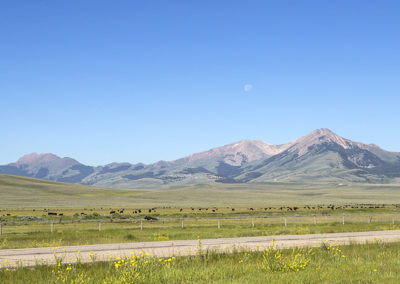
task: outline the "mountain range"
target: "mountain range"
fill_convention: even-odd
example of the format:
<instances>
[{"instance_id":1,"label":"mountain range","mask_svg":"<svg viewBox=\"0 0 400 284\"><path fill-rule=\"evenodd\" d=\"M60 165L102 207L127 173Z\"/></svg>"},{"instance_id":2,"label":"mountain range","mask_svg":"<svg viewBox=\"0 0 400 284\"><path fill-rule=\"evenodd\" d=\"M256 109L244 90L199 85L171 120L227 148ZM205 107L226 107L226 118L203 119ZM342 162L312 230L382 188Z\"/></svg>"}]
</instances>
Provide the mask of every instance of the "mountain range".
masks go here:
<instances>
[{"instance_id":1,"label":"mountain range","mask_svg":"<svg viewBox=\"0 0 400 284\"><path fill-rule=\"evenodd\" d=\"M245 140L188 156L174 161L161 161L151 164L113 163L95 167L82 164L71 158L61 158L53 154L40 154L34 153L23 156L16 162L0 166L0 173L39 178L63 182L118 188L133 188L151 186L196 184L201 183L263 183L267 182L308 183L400 183L400 153L386 151L375 145L356 142L341 137L329 130L322 128L317 130L286 144L272 145L262 141Z\"/></svg>"}]
</instances>

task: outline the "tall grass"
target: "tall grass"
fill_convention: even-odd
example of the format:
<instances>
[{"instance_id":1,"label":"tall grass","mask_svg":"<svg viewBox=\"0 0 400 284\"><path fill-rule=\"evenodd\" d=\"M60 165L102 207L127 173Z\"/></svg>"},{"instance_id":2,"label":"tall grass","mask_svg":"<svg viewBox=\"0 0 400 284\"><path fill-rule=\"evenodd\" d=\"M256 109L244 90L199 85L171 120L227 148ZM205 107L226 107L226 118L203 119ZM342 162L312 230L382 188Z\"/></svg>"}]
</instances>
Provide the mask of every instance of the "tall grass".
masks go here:
<instances>
[{"instance_id":1,"label":"tall grass","mask_svg":"<svg viewBox=\"0 0 400 284\"><path fill-rule=\"evenodd\" d=\"M353 245L340 247L335 245L328 245L315 249L275 250L271 248L258 252L246 252L238 251L231 254L204 252L192 257L156 258L140 255L125 259L118 259L114 261L88 264L63 265L62 263L54 266L38 266L32 269L20 268L12 271L0 270L0 283L398 283L400 272L400 243L373 243L375 244Z\"/></svg>"}]
</instances>

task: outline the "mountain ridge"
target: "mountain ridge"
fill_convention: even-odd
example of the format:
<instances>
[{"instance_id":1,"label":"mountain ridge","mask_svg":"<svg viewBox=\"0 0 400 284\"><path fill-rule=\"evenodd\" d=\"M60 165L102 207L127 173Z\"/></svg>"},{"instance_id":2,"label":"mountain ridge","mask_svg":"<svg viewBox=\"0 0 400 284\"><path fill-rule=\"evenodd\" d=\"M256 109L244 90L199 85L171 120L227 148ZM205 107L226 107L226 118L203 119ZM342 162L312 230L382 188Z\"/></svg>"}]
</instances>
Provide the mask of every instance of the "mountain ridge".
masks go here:
<instances>
[{"instance_id":1,"label":"mountain ridge","mask_svg":"<svg viewBox=\"0 0 400 284\"><path fill-rule=\"evenodd\" d=\"M382 183L400 180L400 153L386 151L374 144L366 144L343 138L327 128L321 128L285 144L275 145L260 140L243 140L205 151L196 153L173 161L161 161L151 164L112 163L102 166L95 167L82 164L72 158L66 157L62 158L50 153L42 154L33 153L23 156L16 162L0 166L0 173L11 174L65 182L77 183L107 187L127 188L148 186L167 185L174 185L221 182L228 183L289 182L357 182Z\"/></svg>"}]
</instances>

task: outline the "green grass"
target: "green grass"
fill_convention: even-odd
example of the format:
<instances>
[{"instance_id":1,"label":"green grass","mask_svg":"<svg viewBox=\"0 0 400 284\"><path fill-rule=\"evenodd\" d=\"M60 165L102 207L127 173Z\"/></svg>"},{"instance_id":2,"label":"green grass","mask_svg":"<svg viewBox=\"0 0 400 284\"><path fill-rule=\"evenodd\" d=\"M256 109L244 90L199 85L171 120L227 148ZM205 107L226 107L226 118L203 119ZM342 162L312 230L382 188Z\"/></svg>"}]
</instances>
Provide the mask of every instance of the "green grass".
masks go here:
<instances>
[{"instance_id":1,"label":"green grass","mask_svg":"<svg viewBox=\"0 0 400 284\"><path fill-rule=\"evenodd\" d=\"M391 220L399 217L400 185L366 185L358 184L346 185L324 184L216 184L166 188L120 189L99 188L5 175L0 175L0 221L3 225L3 234L0 238L0 249L30 247L79 245L85 244L188 239L251 236L343 232L400 229L398 222L393 225ZM310 264L299 271L284 272L265 269L262 253L207 254L203 256L177 258L170 262L148 259L149 263L137 265L141 281L145 283L344 283L396 283L400 270L400 243L378 244L354 245L343 247L341 253L347 257L338 257L324 249L315 249L315 254L308 256L306 251L300 252L310 258ZM103 283L127 283L119 280L133 274L129 271L116 270L115 263L75 264L68 273L65 267L38 266L33 269L21 268L12 271L0 270L0 283L63 283L57 277L71 276L75 283ZM180 220L144 222L144 230L140 232L140 219L147 215L159 218L186 218L184 230ZM367 204L387 204L378 208L346 206L332 211L326 205ZM110 223L110 210L125 209L124 214L114 216L114 223ZM50 217L44 208L63 214L62 224L58 224L60 217ZM254 219L255 227L251 226L251 219L222 219L228 217L249 217ZM280 206L300 206L296 213ZM302 206L324 204L323 208L307 209ZM282 259L290 259L291 251L282 251ZM102 231L98 232L98 223L91 219L102 220ZM50 232L50 221L55 222L55 233ZM346 215L346 223L341 225L341 215ZM217 218L221 219L221 228L217 229ZM317 215L317 225L313 224L313 215ZM156 207L156 212L149 213L147 209ZM138 207L142 210L141 214L133 213ZM367 222L368 215L373 217L372 223ZM284 216L288 221L288 226L284 226Z\"/></svg>"},{"instance_id":2,"label":"green grass","mask_svg":"<svg viewBox=\"0 0 400 284\"><path fill-rule=\"evenodd\" d=\"M400 203L400 187L396 185L355 185L347 186L308 184L229 184L197 185L180 187L134 190L109 189L70 184L6 175L0 175L0 221L3 225L3 234L0 238L0 248L13 248L122 242L155 241L159 235L163 239L196 239L200 232L201 238L212 238L288 234L296 234L397 229L398 225L391 225L392 218L397 220L400 216L400 207L395 203ZM141 219L149 215L160 219L179 218L199 218L199 220L185 220L185 228L181 229L181 220L170 221L145 222L143 232L139 231ZM371 205L359 205L355 209L344 205L357 203L387 204L378 208L369 208ZM255 227L251 227L251 219L228 220L223 217L249 217L255 219ZM110 210L125 209L124 214L113 214L114 222L110 223ZM47 215L48 210L62 215L62 224L58 224L60 216L53 217ZM98 232L98 222L86 223L97 219L103 222L103 230ZM281 206L293 206L293 203L300 208L295 212ZM340 209L330 210L328 204L342 205ZM304 208L304 205L315 205L325 204L314 209ZM50 233L50 222L55 222L55 233ZM346 225L340 225L342 214L346 215ZM284 227L283 215L288 218L288 226ZM217 229L217 218L221 218L221 229ZM316 215L318 224L314 226L312 215ZM368 215L373 217L373 223L367 224ZM140 207L143 213L133 213ZM150 212L148 208L157 208ZM306 217L294 217L302 214Z\"/></svg>"},{"instance_id":3,"label":"green grass","mask_svg":"<svg viewBox=\"0 0 400 284\"><path fill-rule=\"evenodd\" d=\"M20 268L12 271L0 270L0 283L73 283L101 283L133 283L132 279L139 283L300 283L398 283L398 277L400 273L400 243L385 244L381 243L354 245L340 247L316 248L310 252L306 249L300 250L286 250L272 251L268 254L261 252L248 253L244 252L236 252L232 254L218 254L210 252L192 257L178 257L169 261L165 259L160 260L145 257L135 261L134 266L129 263L125 265L120 261L116 268L116 262L106 262L87 264L77 264L69 266L38 266L32 269L26 268ZM284 269L286 263L292 269Z\"/></svg>"},{"instance_id":4,"label":"green grass","mask_svg":"<svg viewBox=\"0 0 400 284\"><path fill-rule=\"evenodd\" d=\"M217 229L217 220L202 220L195 221L187 221L183 230L181 227L181 223L177 221L171 221L167 224L144 222L144 228L141 232L139 223L112 223L102 224L102 231L98 232L98 223L55 224L55 233L50 233L50 225L40 225L34 224L26 226L3 227L4 234L0 237L0 249L78 245L92 244L152 241L196 239L199 235L201 239L230 237L267 236L276 235L328 233L370 231L400 229L400 224L393 224L385 222L375 222L369 223L348 222L343 225L338 222L330 222L314 224L301 222L289 223L286 228L283 223L274 220L256 219L255 228L251 224L251 220L221 220L221 229Z\"/></svg>"}]
</instances>

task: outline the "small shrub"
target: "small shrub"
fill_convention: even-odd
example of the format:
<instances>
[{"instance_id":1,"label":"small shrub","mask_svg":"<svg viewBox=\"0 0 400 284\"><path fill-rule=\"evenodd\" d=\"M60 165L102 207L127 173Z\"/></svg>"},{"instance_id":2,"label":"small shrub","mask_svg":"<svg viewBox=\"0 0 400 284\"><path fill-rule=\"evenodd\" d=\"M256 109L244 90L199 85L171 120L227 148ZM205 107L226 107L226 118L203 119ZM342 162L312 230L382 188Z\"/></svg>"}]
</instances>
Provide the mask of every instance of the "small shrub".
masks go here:
<instances>
[{"instance_id":1,"label":"small shrub","mask_svg":"<svg viewBox=\"0 0 400 284\"><path fill-rule=\"evenodd\" d=\"M131 234L127 234L125 237L125 239L130 240L136 240L136 236L135 236Z\"/></svg>"}]
</instances>

